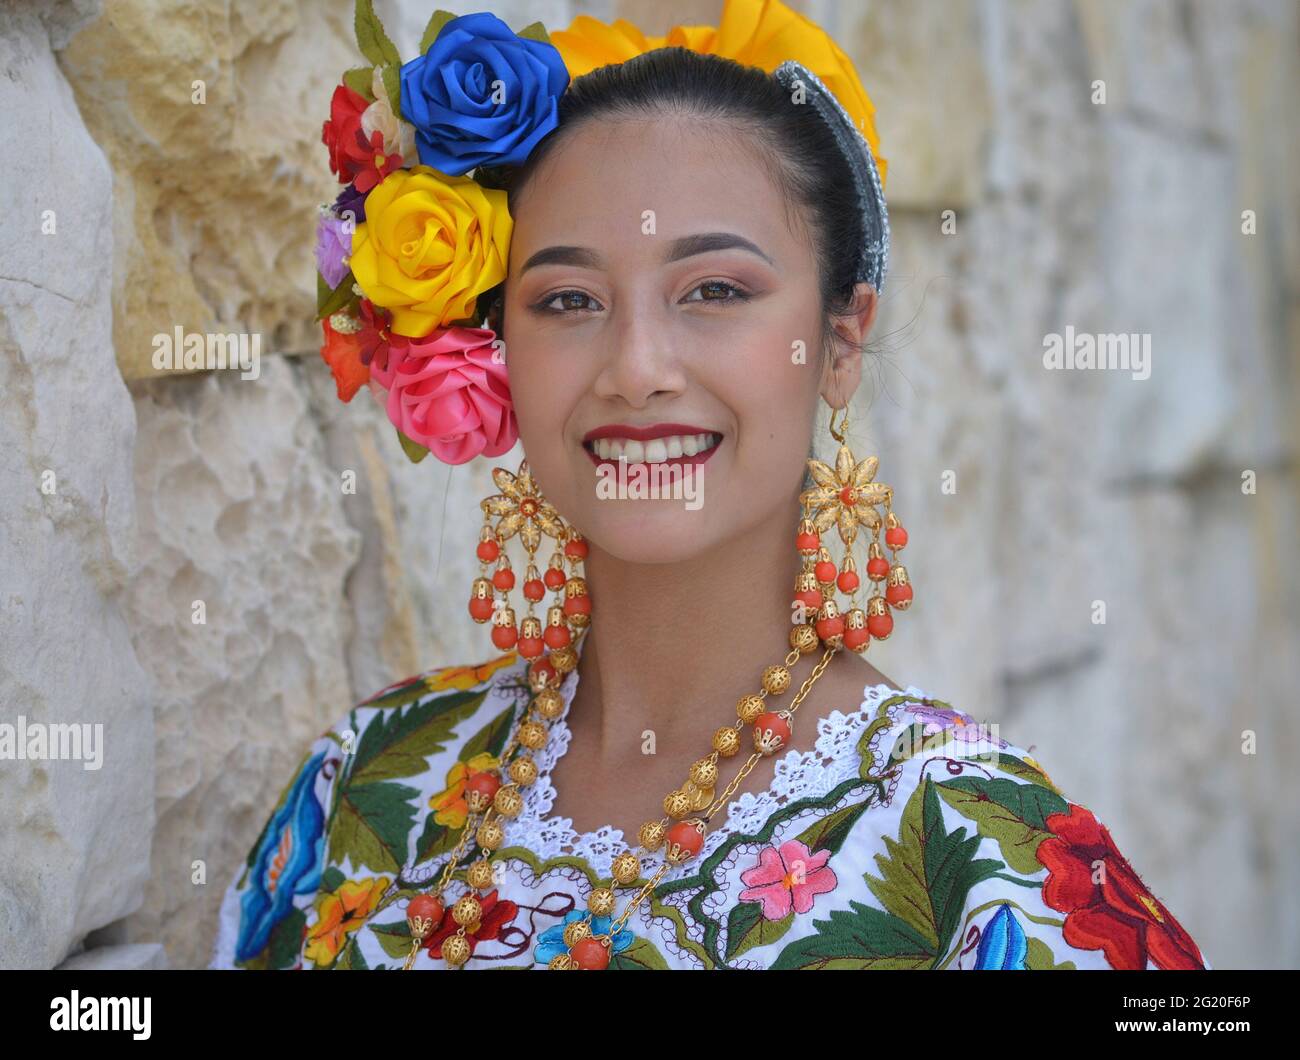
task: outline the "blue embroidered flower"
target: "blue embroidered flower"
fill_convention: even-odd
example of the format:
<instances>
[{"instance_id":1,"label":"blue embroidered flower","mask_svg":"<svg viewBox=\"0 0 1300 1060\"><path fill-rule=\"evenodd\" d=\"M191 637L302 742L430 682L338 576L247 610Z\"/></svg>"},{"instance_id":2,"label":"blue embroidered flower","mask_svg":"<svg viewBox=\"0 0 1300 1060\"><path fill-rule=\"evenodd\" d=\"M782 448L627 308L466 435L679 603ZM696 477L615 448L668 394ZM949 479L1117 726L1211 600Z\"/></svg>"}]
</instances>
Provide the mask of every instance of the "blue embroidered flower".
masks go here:
<instances>
[{"instance_id":1,"label":"blue embroidered flower","mask_svg":"<svg viewBox=\"0 0 1300 1060\"><path fill-rule=\"evenodd\" d=\"M582 910L575 910L567 913L562 923L554 925L542 932L534 949L534 958L537 963L548 964L555 956L567 952L568 948L563 939L563 933L569 924L582 920L588 914ZM616 955L627 949L635 941L636 936L625 928L620 928L613 936L612 954ZM605 916L592 916L591 921L592 935L602 935L607 933L612 922L612 918Z\"/></svg>"},{"instance_id":2,"label":"blue embroidered flower","mask_svg":"<svg viewBox=\"0 0 1300 1060\"><path fill-rule=\"evenodd\" d=\"M314 892L319 887L324 851L324 811L314 792L315 783L327 755L323 751L304 764L269 823L251 869L248 888L241 899L241 918L235 958L242 961L254 957L265 948L274 929L293 910L292 895Z\"/></svg>"},{"instance_id":3,"label":"blue embroidered flower","mask_svg":"<svg viewBox=\"0 0 1300 1060\"><path fill-rule=\"evenodd\" d=\"M569 84L568 72L558 50L548 42L517 36L500 18L488 12L477 12L448 20L426 53L402 65L400 72L400 115L415 127L419 161L450 176L459 176L480 165L521 164L540 140L558 125L557 101Z\"/></svg>"},{"instance_id":4,"label":"blue embroidered flower","mask_svg":"<svg viewBox=\"0 0 1300 1060\"><path fill-rule=\"evenodd\" d=\"M1027 943L1025 934L1019 925L1009 905L1002 903L985 927L976 955L975 969L1012 970L1026 970Z\"/></svg>"}]
</instances>

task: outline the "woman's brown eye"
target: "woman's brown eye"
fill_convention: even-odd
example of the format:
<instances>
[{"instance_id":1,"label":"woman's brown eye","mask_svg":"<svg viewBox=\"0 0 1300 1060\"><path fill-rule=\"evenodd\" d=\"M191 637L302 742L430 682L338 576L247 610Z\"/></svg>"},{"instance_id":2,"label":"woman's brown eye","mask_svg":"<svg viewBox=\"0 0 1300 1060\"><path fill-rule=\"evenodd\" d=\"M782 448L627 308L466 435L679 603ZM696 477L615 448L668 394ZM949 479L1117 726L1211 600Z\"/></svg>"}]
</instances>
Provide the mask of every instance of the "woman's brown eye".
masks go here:
<instances>
[{"instance_id":1,"label":"woman's brown eye","mask_svg":"<svg viewBox=\"0 0 1300 1060\"><path fill-rule=\"evenodd\" d=\"M688 297L685 301L713 301L720 302L742 300L748 297L747 292L733 284L723 281L706 281L695 288L691 293L708 291L712 293L704 294L699 298Z\"/></svg>"},{"instance_id":2,"label":"woman's brown eye","mask_svg":"<svg viewBox=\"0 0 1300 1060\"><path fill-rule=\"evenodd\" d=\"M569 290L555 293L539 302L536 307L544 312L561 313L572 311L582 311L598 306L591 297L583 292L575 290Z\"/></svg>"}]
</instances>

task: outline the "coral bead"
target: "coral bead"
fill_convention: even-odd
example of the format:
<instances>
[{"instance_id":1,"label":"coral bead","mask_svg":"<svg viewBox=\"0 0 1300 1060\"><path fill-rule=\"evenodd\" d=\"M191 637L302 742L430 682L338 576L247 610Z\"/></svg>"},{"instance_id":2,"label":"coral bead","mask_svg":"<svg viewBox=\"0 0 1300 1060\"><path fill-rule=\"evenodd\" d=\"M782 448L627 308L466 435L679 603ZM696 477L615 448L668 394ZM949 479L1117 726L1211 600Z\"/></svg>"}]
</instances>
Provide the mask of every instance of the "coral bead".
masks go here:
<instances>
[{"instance_id":1,"label":"coral bead","mask_svg":"<svg viewBox=\"0 0 1300 1060\"><path fill-rule=\"evenodd\" d=\"M523 593L526 599L535 602L541 601L545 594L545 586L542 580L534 578L525 582L523 588Z\"/></svg>"},{"instance_id":2,"label":"coral bead","mask_svg":"<svg viewBox=\"0 0 1300 1060\"><path fill-rule=\"evenodd\" d=\"M818 581L824 584L828 584L835 581L837 572L834 563L828 560L824 560L817 563L814 568L815 575Z\"/></svg>"},{"instance_id":3,"label":"coral bead","mask_svg":"<svg viewBox=\"0 0 1300 1060\"><path fill-rule=\"evenodd\" d=\"M586 540L580 537L575 537L567 542L564 547L564 555L580 559L585 559L588 553L588 546Z\"/></svg>"},{"instance_id":4,"label":"coral bead","mask_svg":"<svg viewBox=\"0 0 1300 1060\"><path fill-rule=\"evenodd\" d=\"M815 622L815 629L818 636L821 640L826 641L837 635L842 635L845 631L845 624L843 616L837 615L832 617L820 618Z\"/></svg>"},{"instance_id":5,"label":"coral bead","mask_svg":"<svg viewBox=\"0 0 1300 1060\"><path fill-rule=\"evenodd\" d=\"M569 955L580 970L603 970L607 968L609 963L609 951L600 940L593 938L587 938L580 941L570 949Z\"/></svg>"},{"instance_id":6,"label":"coral bead","mask_svg":"<svg viewBox=\"0 0 1300 1060\"><path fill-rule=\"evenodd\" d=\"M591 602L590 597L583 595L581 596L572 596L567 598L562 606L565 615L570 615L579 614L590 615L591 611Z\"/></svg>"},{"instance_id":7,"label":"coral bead","mask_svg":"<svg viewBox=\"0 0 1300 1060\"><path fill-rule=\"evenodd\" d=\"M670 861L679 864L698 855L703 846L704 838L703 832L694 821L682 821L669 828L666 836L667 846L666 855Z\"/></svg>"},{"instance_id":8,"label":"coral bead","mask_svg":"<svg viewBox=\"0 0 1300 1060\"><path fill-rule=\"evenodd\" d=\"M495 571L492 577L492 582L495 588L503 592L507 592L513 589L516 582L516 578L513 570L506 568Z\"/></svg>"},{"instance_id":9,"label":"coral bead","mask_svg":"<svg viewBox=\"0 0 1300 1060\"><path fill-rule=\"evenodd\" d=\"M796 539L796 545L797 551L807 554L812 554L816 552L820 546L820 536L815 532L806 532L797 534Z\"/></svg>"},{"instance_id":10,"label":"coral bead","mask_svg":"<svg viewBox=\"0 0 1300 1060\"><path fill-rule=\"evenodd\" d=\"M516 627L510 626L494 626L491 635L492 642L499 650L506 651L513 647L516 643L518 638L518 631Z\"/></svg>"},{"instance_id":11,"label":"coral bead","mask_svg":"<svg viewBox=\"0 0 1300 1060\"><path fill-rule=\"evenodd\" d=\"M565 647L571 642L572 636L567 626L548 626L544 633L543 638L547 646L553 649Z\"/></svg>"},{"instance_id":12,"label":"coral bead","mask_svg":"<svg viewBox=\"0 0 1300 1060\"><path fill-rule=\"evenodd\" d=\"M791 727L788 719L779 713L770 712L760 715L753 725L753 737L754 749L763 755L771 755L788 744L791 733Z\"/></svg>"},{"instance_id":13,"label":"coral bead","mask_svg":"<svg viewBox=\"0 0 1300 1060\"><path fill-rule=\"evenodd\" d=\"M841 572L836 580L836 584L841 592L850 593L858 587L860 583L859 577L855 571L849 570Z\"/></svg>"},{"instance_id":14,"label":"coral bead","mask_svg":"<svg viewBox=\"0 0 1300 1060\"><path fill-rule=\"evenodd\" d=\"M810 611L815 612L820 609L823 603L823 596L819 590L811 589L798 592L795 596L795 601L800 602Z\"/></svg>"},{"instance_id":15,"label":"coral bead","mask_svg":"<svg viewBox=\"0 0 1300 1060\"><path fill-rule=\"evenodd\" d=\"M555 667L549 659L541 659L530 665L528 673L529 686L535 692L539 692L543 689L555 687L560 681Z\"/></svg>"},{"instance_id":16,"label":"coral bead","mask_svg":"<svg viewBox=\"0 0 1300 1060\"><path fill-rule=\"evenodd\" d=\"M465 787L466 800L469 807L473 812L481 812L489 806L501 785L500 777L495 772L481 772L473 775L467 780Z\"/></svg>"},{"instance_id":17,"label":"coral bead","mask_svg":"<svg viewBox=\"0 0 1300 1060\"><path fill-rule=\"evenodd\" d=\"M888 587L885 594L888 602L893 606L901 610L905 609L912 599L913 593L911 584L896 584Z\"/></svg>"},{"instance_id":18,"label":"coral bead","mask_svg":"<svg viewBox=\"0 0 1300 1060\"><path fill-rule=\"evenodd\" d=\"M881 640L887 639L892 632L893 624L892 616L887 611L877 614L869 614L867 620L867 628L872 637Z\"/></svg>"},{"instance_id":19,"label":"coral bead","mask_svg":"<svg viewBox=\"0 0 1300 1060\"><path fill-rule=\"evenodd\" d=\"M858 652L868 646L871 636L866 628L846 628L843 635L845 647L852 651Z\"/></svg>"},{"instance_id":20,"label":"coral bead","mask_svg":"<svg viewBox=\"0 0 1300 1060\"><path fill-rule=\"evenodd\" d=\"M544 582L547 588L554 590L560 589L565 583L567 579L563 569L552 567L547 570L544 575Z\"/></svg>"},{"instance_id":21,"label":"coral bead","mask_svg":"<svg viewBox=\"0 0 1300 1060\"><path fill-rule=\"evenodd\" d=\"M469 601L469 612L476 621L483 622L491 618L494 610L494 602L491 598L475 597Z\"/></svg>"},{"instance_id":22,"label":"coral bead","mask_svg":"<svg viewBox=\"0 0 1300 1060\"><path fill-rule=\"evenodd\" d=\"M885 541L892 549L901 549L907 544L908 538L906 530L901 526L897 526L886 529L885 536Z\"/></svg>"},{"instance_id":23,"label":"coral bead","mask_svg":"<svg viewBox=\"0 0 1300 1060\"><path fill-rule=\"evenodd\" d=\"M445 910L444 903L436 896L422 893L409 901L407 909L407 918L413 937L424 937L417 931L414 923L415 919L423 920L424 935L441 923Z\"/></svg>"},{"instance_id":24,"label":"coral bead","mask_svg":"<svg viewBox=\"0 0 1300 1060\"><path fill-rule=\"evenodd\" d=\"M882 557L877 557L869 560L867 564L867 571L869 576L874 580L878 581L883 579L888 575L890 565L888 561Z\"/></svg>"},{"instance_id":25,"label":"coral bead","mask_svg":"<svg viewBox=\"0 0 1300 1060\"><path fill-rule=\"evenodd\" d=\"M486 540L479 543L476 550L476 553L479 559L484 562L491 562L497 559L500 553L499 547L495 541L491 540Z\"/></svg>"},{"instance_id":26,"label":"coral bead","mask_svg":"<svg viewBox=\"0 0 1300 1060\"><path fill-rule=\"evenodd\" d=\"M519 654L525 658L532 659L541 656L544 650L544 643L541 637L520 637L517 643Z\"/></svg>"}]
</instances>

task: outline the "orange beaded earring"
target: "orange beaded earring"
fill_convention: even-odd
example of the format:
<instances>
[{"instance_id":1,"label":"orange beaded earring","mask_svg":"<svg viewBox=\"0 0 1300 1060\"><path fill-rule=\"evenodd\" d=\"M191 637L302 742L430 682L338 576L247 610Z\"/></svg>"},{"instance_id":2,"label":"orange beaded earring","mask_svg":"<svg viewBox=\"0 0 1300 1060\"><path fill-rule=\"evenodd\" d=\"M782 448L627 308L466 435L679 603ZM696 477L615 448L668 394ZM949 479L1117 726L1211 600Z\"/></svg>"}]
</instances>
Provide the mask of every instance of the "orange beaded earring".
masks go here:
<instances>
[{"instance_id":1,"label":"orange beaded earring","mask_svg":"<svg viewBox=\"0 0 1300 1060\"><path fill-rule=\"evenodd\" d=\"M578 657L572 645L574 634L589 625L592 607L585 580L578 572L589 548L583 536L563 520L534 483L525 458L516 475L498 466L491 474L501 492L486 498L479 504L485 518L476 552L481 569L472 586L468 609L476 623L492 622L492 642L503 653L515 649L531 663L530 670L535 676L549 670L543 681L574 669ZM522 590L528 606L521 624L517 622L510 596L517 580L504 544L517 533L528 553ZM540 574L534 560L544 534L557 542L544 576ZM548 589L556 594L556 601L546 609L545 625L534 613L534 606L543 600ZM489 578L486 568L493 562L497 566ZM494 527L490 524L493 517L500 517ZM567 560L571 573L564 572Z\"/></svg>"},{"instance_id":2,"label":"orange beaded earring","mask_svg":"<svg viewBox=\"0 0 1300 1060\"><path fill-rule=\"evenodd\" d=\"M907 545L907 533L892 510L892 487L874 481L879 459L872 455L858 462L846 443L848 408L837 430L835 423L836 410L831 410L830 433L840 443L834 469L813 458L807 464L816 485L799 495L804 511L796 537L796 547L804 563L795 583L796 624L791 634L791 644L809 652L819 639L826 647L846 647L860 655L866 651L872 638L886 640L894 629L891 610L906 611L912 603L913 591L906 568L896 562L896 554ZM858 606L859 577L852 551L861 525L873 535L867 550L866 574L876 587L864 610ZM844 545L844 558L838 571L819 535L834 524ZM836 589L849 596L847 612L835 600ZM882 525L890 560L885 560L880 541ZM810 622L814 636L800 630ZM885 582L885 595L879 595L880 582ZM883 505L884 516L876 509Z\"/></svg>"}]
</instances>

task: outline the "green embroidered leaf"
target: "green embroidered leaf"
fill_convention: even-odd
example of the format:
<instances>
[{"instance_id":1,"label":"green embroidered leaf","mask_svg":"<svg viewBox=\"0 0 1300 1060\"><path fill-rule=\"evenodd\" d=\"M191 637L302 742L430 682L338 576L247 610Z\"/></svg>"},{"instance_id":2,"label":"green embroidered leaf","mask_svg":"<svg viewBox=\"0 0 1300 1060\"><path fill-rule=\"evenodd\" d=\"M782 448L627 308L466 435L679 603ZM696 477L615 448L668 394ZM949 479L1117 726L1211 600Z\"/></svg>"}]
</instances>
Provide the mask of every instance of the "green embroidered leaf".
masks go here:
<instances>
[{"instance_id":1,"label":"green embroidered leaf","mask_svg":"<svg viewBox=\"0 0 1300 1060\"><path fill-rule=\"evenodd\" d=\"M853 804L820 818L796 838L806 846L811 854L824 849L828 850L833 854L838 852L857 821L868 808L870 804L870 799Z\"/></svg>"},{"instance_id":2,"label":"green embroidered leaf","mask_svg":"<svg viewBox=\"0 0 1300 1060\"><path fill-rule=\"evenodd\" d=\"M411 679L386 692L360 704L360 706L384 709L405 705L430 694L425 676L423 675Z\"/></svg>"},{"instance_id":3,"label":"green embroidered leaf","mask_svg":"<svg viewBox=\"0 0 1300 1060\"><path fill-rule=\"evenodd\" d=\"M405 920L402 920L382 925L372 925L370 929L388 956L404 960L410 953L412 941L409 926Z\"/></svg>"},{"instance_id":4,"label":"green embroidered leaf","mask_svg":"<svg viewBox=\"0 0 1300 1060\"><path fill-rule=\"evenodd\" d=\"M347 70L343 76L343 82L351 89L361 95L369 101L374 102L374 94L372 88L373 66L364 66Z\"/></svg>"},{"instance_id":5,"label":"green embroidered leaf","mask_svg":"<svg viewBox=\"0 0 1300 1060\"><path fill-rule=\"evenodd\" d=\"M362 54L374 65L396 64L401 66L401 60L396 48L387 35L380 20L374 11L372 0L356 0L354 19L354 28L358 46Z\"/></svg>"},{"instance_id":6,"label":"green embroidered leaf","mask_svg":"<svg viewBox=\"0 0 1300 1060\"><path fill-rule=\"evenodd\" d=\"M931 752L940 749L952 740L955 730L947 727L933 733L925 734L926 723L918 722L901 731L888 751L885 764L886 768L899 764L919 754Z\"/></svg>"},{"instance_id":7,"label":"green embroidered leaf","mask_svg":"<svg viewBox=\"0 0 1300 1060\"><path fill-rule=\"evenodd\" d=\"M384 87L388 97L393 114L398 117L401 113L399 65L386 65L381 68L381 75Z\"/></svg>"},{"instance_id":8,"label":"green embroidered leaf","mask_svg":"<svg viewBox=\"0 0 1300 1060\"><path fill-rule=\"evenodd\" d=\"M435 812L431 811L426 818L424 829L416 844L415 862L417 865L451 851L459 837L460 830L453 830L435 821Z\"/></svg>"},{"instance_id":9,"label":"green embroidered leaf","mask_svg":"<svg viewBox=\"0 0 1300 1060\"><path fill-rule=\"evenodd\" d=\"M323 279L318 272L318 308L316 319L320 321L348 307L360 299L353 290L355 279L350 270L337 287L331 290L327 288Z\"/></svg>"},{"instance_id":10,"label":"green embroidered leaf","mask_svg":"<svg viewBox=\"0 0 1300 1060\"><path fill-rule=\"evenodd\" d=\"M646 938L637 938L626 950L612 956L608 966L609 970L664 970L668 968L667 963L656 947Z\"/></svg>"},{"instance_id":11,"label":"green embroidered leaf","mask_svg":"<svg viewBox=\"0 0 1300 1060\"><path fill-rule=\"evenodd\" d=\"M1077 965L1072 961L1066 961L1058 964L1054 962L1053 954L1049 946L1038 938L1028 937L1027 942L1027 951L1025 963L1026 970L1075 970Z\"/></svg>"},{"instance_id":12,"label":"green embroidered leaf","mask_svg":"<svg viewBox=\"0 0 1300 1060\"><path fill-rule=\"evenodd\" d=\"M1015 756L999 752L996 761L996 770L1021 778L1027 781L1047 788L1058 795L1062 794L1060 790L1047 776L1042 770Z\"/></svg>"},{"instance_id":13,"label":"green embroidered leaf","mask_svg":"<svg viewBox=\"0 0 1300 1060\"><path fill-rule=\"evenodd\" d=\"M748 950L775 942L788 932L794 921L793 911L778 921L767 920L762 914L762 902L745 900L733 907L728 917L726 957L728 961Z\"/></svg>"},{"instance_id":14,"label":"green embroidered leaf","mask_svg":"<svg viewBox=\"0 0 1300 1060\"><path fill-rule=\"evenodd\" d=\"M419 51L421 55L425 54L437 38L443 27L446 23L456 17L454 13L443 10L436 10L427 23L419 44Z\"/></svg>"},{"instance_id":15,"label":"green embroidered leaf","mask_svg":"<svg viewBox=\"0 0 1300 1060\"><path fill-rule=\"evenodd\" d=\"M333 970L370 970L366 962L355 935L351 935L343 951L330 967Z\"/></svg>"},{"instance_id":16,"label":"green embroidered leaf","mask_svg":"<svg viewBox=\"0 0 1300 1060\"><path fill-rule=\"evenodd\" d=\"M268 944L267 957L268 966L273 969L284 969L295 964L299 956L306 926L306 915L304 910L296 908L278 923L273 931Z\"/></svg>"},{"instance_id":17,"label":"green embroidered leaf","mask_svg":"<svg viewBox=\"0 0 1300 1060\"><path fill-rule=\"evenodd\" d=\"M530 24L517 32L516 36L540 41L550 43L550 38L542 22L538 21Z\"/></svg>"},{"instance_id":18,"label":"green embroidered leaf","mask_svg":"<svg viewBox=\"0 0 1300 1060\"><path fill-rule=\"evenodd\" d=\"M948 833L934 783L924 776L904 809L899 828L899 841L883 837L887 853L874 855L883 877L864 876L868 884L884 908L908 924L937 953L945 951L971 887L1002 869L1002 863L993 859L972 860L981 840L978 835L967 838L965 827Z\"/></svg>"},{"instance_id":19,"label":"green embroidered leaf","mask_svg":"<svg viewBox=\"0 0 1300 1060\"><path fill-rule=\"evenodd\" d=\"M1000 778L992 779L970 776L937 783L938 792L950 806L974 822L979 834L996 840L1008 865L1018 873L1033 874L1044 868L1036 856L1038 845L1051 835L1045 820L1051 814L1069 810L1065 800L1040 785Z\"/></svg>"},{"instance_id":20,"label":"green embroidered leaf","mask_svg":"<svg viewBox=\"0 0 1300 1060\"><path fill-rule=\"evenodd\" d=\"M408 709L376 713L360 738L348 778L348 786L417 775L426 769L428 757L443 751L453 738L455 726L478 709L487 691L458 691L431 698Z\"/></svg>"},{"instance_id":21,"label":"green embroidered leaf","mask_svg":"<svg viewBox=\"0 0 1300 1060\"><path fill-rule=\"evenodd\" d=\"M411 462L417 464L428 455L429 450L413 441L402 433L399 428L397 432L400 444L404 453Z\"/></svg>"},{"instance_id":22,"label":"green embroidered leaf","mask_svg":"<svg viewBox=\"0 0 1300 1060\"><path fill-rule=\"evenodd\" d=\"M467 762L476 755L485 752L498 757L503 749L514 718L515 708L511 706L501 713L463 745L458 757L460 761Z\"/></svg>"},{"instance_id":23,"label":"green embroidered leaf","mask_svg":"<svg viewBox=\"0 0 1300 1060\"><path fill-rule=\"evenodd\" d=\"M418 789L398 784L381 782L365 784L351 784L342 792L330 838L330 862L341 862L345 857L350 859L355 869L369 868L378 872L397 873L405 860L407 851L407 838L412 827L416 810L409 801L420 793Z\"/></svg>"},{"instance_id":24,"label":"green embroidered leaf","mask_svg":"<svg viewBox=\"0 0 1300 1060\"><path fill-rule=\"evenodd\" d=\"M323 871L320 879L319 892L324 895L337 890L346 880L345 874L336 866L331 865Z\"/></svg>"},{"instance_id":25,"label":"green embroidered leaf","mask_svg":"<svg viewBox=\"0 0 1300 1060\"><path fill-rule=\"evenodd\" d=\"M922 969L932 967L937 957L937 950L907 923L893 915L855 901L850 901L851 910L832 909L827 921L813 920L818 933L795 941L786 947L770 967L783 970L893 969Z\"/></svg>"}]
</instances>

